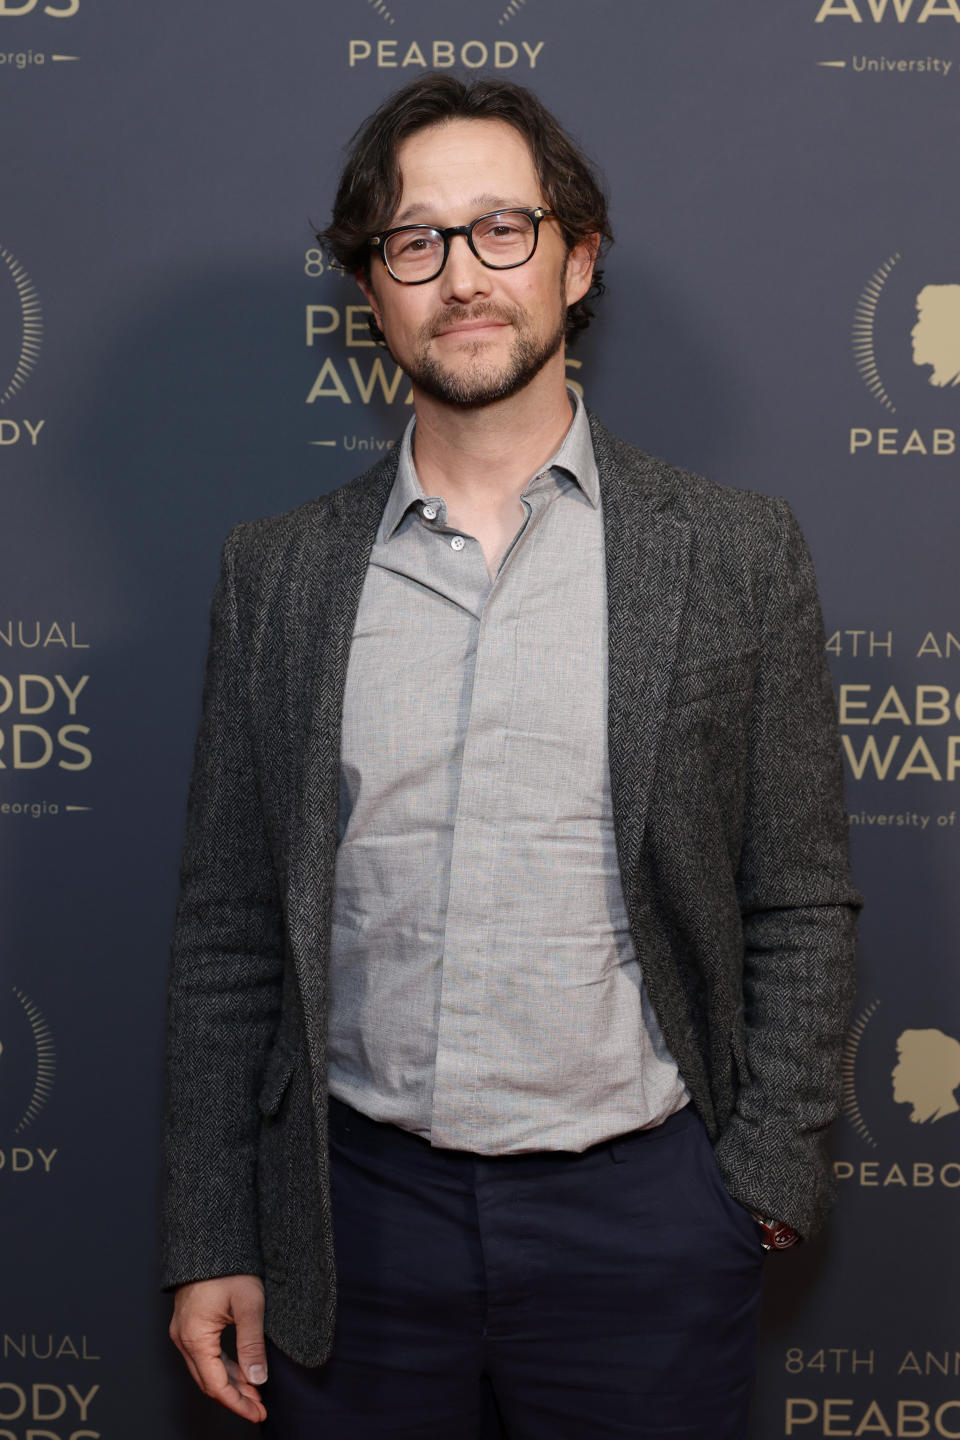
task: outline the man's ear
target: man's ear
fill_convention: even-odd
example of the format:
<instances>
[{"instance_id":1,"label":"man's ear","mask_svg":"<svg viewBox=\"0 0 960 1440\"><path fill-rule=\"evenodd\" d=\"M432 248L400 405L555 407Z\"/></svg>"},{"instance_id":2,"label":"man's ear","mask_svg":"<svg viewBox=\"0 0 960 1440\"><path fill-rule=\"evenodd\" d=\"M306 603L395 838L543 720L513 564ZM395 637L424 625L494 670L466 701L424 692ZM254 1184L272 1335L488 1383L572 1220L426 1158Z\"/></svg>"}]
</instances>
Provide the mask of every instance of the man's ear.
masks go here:
<instances>
[{"instance_id":1,"label":"man's ear","mask_svg":"<svg viewBox=\"0 0 960 1440\"><path fill-rule=\"evenodd\" d=\"M371 308L377 325L383 331L382 318L380 308L370 279L364 270L359 270L354 273L354 278Z\"/></svg>"},{"instance_id":2,"label":"man's ear","mask_svg":"<svg viewBox=\"0 0 960 1440\"><path fill-rule=\"evenodd\" d=\"M601 237L597 232L585 237L570 250L567 257L565 287L567 304L571 305L585 296L590 288L600 245Z\"/></svg>"}]
</instances>

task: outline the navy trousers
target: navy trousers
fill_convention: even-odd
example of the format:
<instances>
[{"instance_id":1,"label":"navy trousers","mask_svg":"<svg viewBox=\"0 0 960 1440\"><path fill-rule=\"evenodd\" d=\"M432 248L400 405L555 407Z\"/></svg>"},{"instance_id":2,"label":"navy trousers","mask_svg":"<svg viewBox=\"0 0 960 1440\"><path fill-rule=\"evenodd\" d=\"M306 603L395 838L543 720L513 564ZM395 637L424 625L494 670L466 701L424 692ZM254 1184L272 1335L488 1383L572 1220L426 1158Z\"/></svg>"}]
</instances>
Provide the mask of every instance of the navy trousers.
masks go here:
<instances>
[{"instance_id":1,"label":"navy trousers","mask_svg":"<svg viewBox=\"0 0 960 1440\"><path fill-rule=\"evenodd\" d=\"M546 1153L491 1158L433 1148L427 1142L332 1101L330 1135L339 1310L332 1358L317 1370L297 1365L270 1344L264 1435L273 1440L375 1440L473 1440L505 1434L511 1440L744 1440L753 1375L763 1253L755 1221L725 1192L703 1124L689 1107L654 1130L636 1132L578 1154Z\"/></svg>"}]
</instances>

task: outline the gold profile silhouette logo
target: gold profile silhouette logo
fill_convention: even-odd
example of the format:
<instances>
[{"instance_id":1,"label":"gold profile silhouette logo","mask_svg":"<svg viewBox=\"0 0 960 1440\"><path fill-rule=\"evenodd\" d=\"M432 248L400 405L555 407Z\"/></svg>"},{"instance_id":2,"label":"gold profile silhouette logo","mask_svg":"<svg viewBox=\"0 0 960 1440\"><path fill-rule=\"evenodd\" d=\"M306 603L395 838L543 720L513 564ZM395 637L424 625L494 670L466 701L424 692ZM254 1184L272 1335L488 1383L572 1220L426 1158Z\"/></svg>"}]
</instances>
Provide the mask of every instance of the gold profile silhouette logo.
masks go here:
<instances>
[{"instance_id":1,"label":"gold profile silhouette logo","mask_svg":"<svg viewBox=\"0 0 960 1440\"><path fill-rule=\"evenodd\" d=\"M881 1007L880 998L874 998L854 1019L845 1043L842 1062L842 1110L850 1125L867 1145L876 1150L877 1142L863 1110L875 1115L877 1099L883 1098L882 1081L884 1074L889 1075L890 1089L886 1092L893 1106L909 1107L908 1120L913 1125L929 1125L960 1113L960 1040L939 1028L906 1028L897 1033L890 1028L891 1015L878 1029L873 1023ZM875 1081L869 1103L859 1084L860 1051L866 1039L868 1043L863 1059Z\"/></svg>"},{"instance_id":2,"label":"gold profile silhouette logo","mask_svg":"<svg viewBox=\"0 0 960 1440\"><path fill-rule=\"evenodd\" d=\"M960 1041L938 1029L906 1029L897 1039L897 1062L891 1073L894 1103L911 1106L910 1121L915 1124L932 1123L960 1111L960 1106L954 1093L960 1085Z\"/></svg>"},{"instance_id":3,"label":"gold profile silhouette logo","mask_svg":"<svg viewBox=\"0 0 960 1440\"><path fill-rule=\"evenodd\" d=\"M0 406L4 405L23 387L39 360L43 337L43 319L39 296L25 268L8 249L0 245L0 282L5 278L14 290L19 321L19 339L12 373L0 374Z\"/></svg>"},{"instance_id":4,"label":"gold profile silhouette logo","mask_svg":"<svg viewBox=\"0 0 960 1440\"><path fill-rule=\"evenodd\" d=\"M911 332L914 365L932 367L929 384L936 387L952 387L960 385L960 284L928 284L921 290L916 299L917 320Z\"/></svg>"}]
</instances>

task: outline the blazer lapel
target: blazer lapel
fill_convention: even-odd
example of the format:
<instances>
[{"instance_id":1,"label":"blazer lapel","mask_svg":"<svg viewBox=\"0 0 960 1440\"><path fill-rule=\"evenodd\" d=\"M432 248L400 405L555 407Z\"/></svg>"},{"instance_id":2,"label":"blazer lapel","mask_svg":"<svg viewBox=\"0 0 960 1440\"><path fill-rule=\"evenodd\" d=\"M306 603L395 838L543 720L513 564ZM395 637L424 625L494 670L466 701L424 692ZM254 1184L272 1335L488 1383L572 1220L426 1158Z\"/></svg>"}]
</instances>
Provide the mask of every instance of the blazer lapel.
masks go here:
<instances>
[{"instance_id":1,"label":"blazer lapel","mask_svg":"<svg viewBox=\"0 0 960 1440\"><path fill-rule=\"evenodd\" d=\"M290 745L294 808L287 877L288 926L306 1014L322 1015L326 994L326 955L338 833L340 742L343 700L352 635L368 561L397 468L399 448L394 451L358 481L338 491L316 508L291 565L287 627L289 653L285 670L299 685L299 704L291 704ZM326 1037L315 1037L322 1047Z\"/></svg>"},{"instance_id":2,"label":"blazer lapel","mask_svg":"<svg viewBox=\"0 0 960 1440\"><path fill-rule=\"evenodd\" d=\"M690 525L675 507L672 487L664 483L664 467L617 441L591 419L601 490L605 537L608 615L608 736L614 823L625 899L632 918L640 912L637 880L651 784L656 770L663 724L672 683L689 570Z\"/></svg>"}]
</instances>

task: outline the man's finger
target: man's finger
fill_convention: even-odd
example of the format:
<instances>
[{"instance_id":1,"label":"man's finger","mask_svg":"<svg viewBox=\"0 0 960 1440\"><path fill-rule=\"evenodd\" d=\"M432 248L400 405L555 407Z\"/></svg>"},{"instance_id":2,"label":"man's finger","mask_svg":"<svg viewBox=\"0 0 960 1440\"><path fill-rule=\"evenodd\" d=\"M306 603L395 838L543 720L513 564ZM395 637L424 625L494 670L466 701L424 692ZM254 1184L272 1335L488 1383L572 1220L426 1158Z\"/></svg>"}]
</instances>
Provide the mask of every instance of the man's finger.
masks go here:
<instances>
[{"instance_id":1,"label":"man's finger","mask_svg":"<svg viewBox=\"0 0 960 1440\"><path fill-rule=\"evenodd\" d=\"M201 1389L210 1396L219 1398L220 1392L230 1383L224 1362L219 1353L212 1355L207 1351L195 1348L189 1354L196 1368Z\"/></svg>"},{"instance_id":2,"label":"man's finger","mask_svg":"<svg viewBox=\"0 0 960 1440\"><path fill-rule=\"evenodd\" d=\"M226 1408L251 1422L261 1422L266 1417L266 1410L255 1390L240 1378L236 1384L229 1373L226 1357L195 1356L196 1367L199 1373L199 1384L204 1393Z\"/></svg>"},{"instance_id":3,"label":"man's finger","mask_svg":"<svg viewBox=\"0 0 960 1440\"><path fill-rule=\"evenodd\" d=\"M246 1395L258 1404L263 1404L258 1390L256 1386L247 1381L239 1365L229 1356L225 1354L222 1358L230 1381L241 1394Z\"/></svg>"},{"instance_id":4,"label":"man's finger","mask_svg":"<svg viewBox=\"0 0 960 1440\"><path fill-rule=\"evenodd\" d=\"M237 1358L245 1379L253 1385L261 1385L267 1380L267 1363L264 1339L263 1323L264 1307L261 1295L251 1300L245 1300L243 1304L234 1306Z\"/></svg>"}]
</instances>

